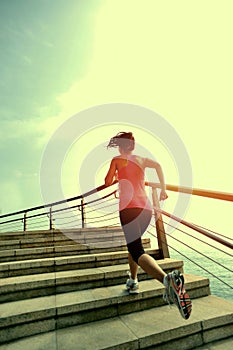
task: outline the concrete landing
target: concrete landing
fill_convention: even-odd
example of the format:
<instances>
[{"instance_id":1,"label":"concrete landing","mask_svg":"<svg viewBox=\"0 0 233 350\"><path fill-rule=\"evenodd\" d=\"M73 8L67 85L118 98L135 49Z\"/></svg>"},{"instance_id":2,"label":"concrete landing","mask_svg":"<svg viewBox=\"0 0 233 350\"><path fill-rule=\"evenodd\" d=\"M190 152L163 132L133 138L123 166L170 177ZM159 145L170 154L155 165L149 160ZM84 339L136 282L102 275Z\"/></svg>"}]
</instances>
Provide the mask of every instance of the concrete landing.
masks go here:
<instances>
[{"instance_id":1,"label":"concrete landing","mask_svg":"<svg viewBox=\"0 0 233 350\"><path fill-rule=\"evenodd\" d=\"M105 320L90 323L58 330L44 334L33 336L7 344L1 345L0 350L23 350L27 349L34 350L108 350L133 350L142 349L171 350L177 347L181 349L214 350L232 350L233 318L233 302L223 300L213 296L208 297L200 298L193 301L193 311L189 320L183 320L180 315L176 307L163 306L161 307L120 316ZM225 340L217 341L218 338L230 338Z\"/></svg>"},{"instance_id":2,"label":"concrete landing","mask_svg":"<svg viewBox=\"0 0 233 350\"><path fill-rule=\"evenodd\" d=\"M195 348L195 350L232 350L233 348L233 336L224 340L213 342L210 343L200 347Z\"/></svg>"}]
</instances>

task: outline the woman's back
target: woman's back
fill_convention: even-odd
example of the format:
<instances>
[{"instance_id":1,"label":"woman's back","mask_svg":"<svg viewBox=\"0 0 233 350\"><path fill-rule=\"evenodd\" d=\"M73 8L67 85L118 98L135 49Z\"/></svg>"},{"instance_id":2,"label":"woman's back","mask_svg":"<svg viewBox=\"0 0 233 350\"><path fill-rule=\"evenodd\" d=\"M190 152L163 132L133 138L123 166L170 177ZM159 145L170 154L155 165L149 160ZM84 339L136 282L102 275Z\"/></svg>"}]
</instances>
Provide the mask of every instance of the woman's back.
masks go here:
<instances>
[{"instance_id":1,"label":"woman's back","mask_svg":"<svg viewBox=\"0 0 233 350\"><path fill-rule=\"evenodd\" d=\"M118 157L115 158L119 184L120 198L120 210L127 208L140 208L151 209L151 206L146 194L145 187L145 183L143 162L143 158L139 157L135 155L130 155L126 158Z\"/></svg>"}]
</instances>

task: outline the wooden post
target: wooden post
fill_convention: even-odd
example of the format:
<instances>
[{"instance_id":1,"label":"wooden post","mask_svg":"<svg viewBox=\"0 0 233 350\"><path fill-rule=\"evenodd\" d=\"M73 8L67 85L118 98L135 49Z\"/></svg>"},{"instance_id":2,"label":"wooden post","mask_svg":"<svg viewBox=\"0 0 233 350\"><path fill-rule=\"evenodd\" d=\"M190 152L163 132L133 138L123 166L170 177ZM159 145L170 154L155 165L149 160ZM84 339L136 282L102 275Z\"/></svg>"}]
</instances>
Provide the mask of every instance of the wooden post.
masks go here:
<instances>
[{"instance_id":1,"label":"wooden post","mask_svg":"<svg viewBox=\"0 0 233 350\"><path fill-rule=\"evenodd\" d=\"M23 223L23 227L24 233L26 231L27 227L27 219L26 215L27 217L27 212L24 213Z\"/></svg>"},{"instance_id":2,"label":"wooden post","mask_svg":"<svg viewBox=\"0 0 233 350\"><path fill-rule=\"evenodd\" d=\"M81 201L81 209L82 223L82 228L85 228L85 217L84 202L84 198L82 198Z\"/></svg>"},{"instance_id":3,"label":"wooden post","mask_svg":"<svg viewBox=\"0 0 233 350\"><path fill-rule=\"evenodd\" d=\"M53 224L52 219L53 221L52 216L52 206L50 207L49 216L49 230L52 230L53 228Z\"/></svg>"},{"instance_id":4,"label":"wooden post","mask_svg":"<svg viewBox=\"0 0 233 350\"><path fill-rule=\"evenodd\" d=\"M157 212L156 209L156 208L160 209L160 206L158 197L157 193L156 188L152 188L152 198L154 210L155 218L156 229L157 233L158 245L160 252L161 258L169 258L170 256L167 243L166 235L163 222L161 213Z\"/></svg>"}]
</instances>

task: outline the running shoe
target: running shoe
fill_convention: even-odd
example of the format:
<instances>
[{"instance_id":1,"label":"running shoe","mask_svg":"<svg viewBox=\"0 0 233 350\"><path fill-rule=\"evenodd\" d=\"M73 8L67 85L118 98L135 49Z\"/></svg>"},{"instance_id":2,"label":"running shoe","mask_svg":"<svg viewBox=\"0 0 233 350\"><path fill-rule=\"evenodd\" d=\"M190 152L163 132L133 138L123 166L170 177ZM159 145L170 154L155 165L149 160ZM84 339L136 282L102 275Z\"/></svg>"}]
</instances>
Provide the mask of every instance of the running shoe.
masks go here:
<instances>
[{"instance_id":1,"label":"running shoe","mask_svg":"<svg viewBox=\"0 0 233 350\"><path fill-rule=\"evenodd\" d=\"M139 284L137 279L135 280L132 279L130 273L128 273L129 275L129 279L127 279L126 284L126 288L130 294L138 294L139 292Z\"/></svg>"},{"instance_id":2,"label":"running shoe","mask_svg":"<svg viewBox=\"0 0 233 350\"><path fill-rule=\"evenodd\" d=\"M184 278L180 271L176 270L174 272L168 273L165 279L165 285L166 283L165 289L166 287L163 299L169 304L173 303L177 306L182 317L187 320L190 316L192 309L192 303L190 298L184 287Z\"/></svg>"}]
</instances>

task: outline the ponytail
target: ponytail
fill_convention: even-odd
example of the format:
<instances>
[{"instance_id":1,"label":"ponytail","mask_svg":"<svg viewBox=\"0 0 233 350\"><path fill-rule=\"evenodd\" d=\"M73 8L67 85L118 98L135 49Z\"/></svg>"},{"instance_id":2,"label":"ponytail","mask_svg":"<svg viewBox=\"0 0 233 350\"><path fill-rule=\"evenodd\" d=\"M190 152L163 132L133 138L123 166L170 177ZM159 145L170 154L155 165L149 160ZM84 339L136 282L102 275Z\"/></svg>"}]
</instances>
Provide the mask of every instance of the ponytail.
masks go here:
<instances>
[{"instance_id":1,"label":"ponytail","mask_svg":"<svg viewBox=\"0 0 233 350\"><path fill-rule=\"evenodd\" d=\"M107 148L120 147L126 151L131 151L134 149L135 145L135 140L133 135L132 132L119 132L118 134L111 138L107 146Z\"/></svg>"}]
</instances>

